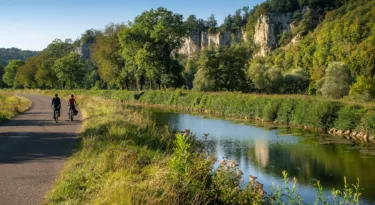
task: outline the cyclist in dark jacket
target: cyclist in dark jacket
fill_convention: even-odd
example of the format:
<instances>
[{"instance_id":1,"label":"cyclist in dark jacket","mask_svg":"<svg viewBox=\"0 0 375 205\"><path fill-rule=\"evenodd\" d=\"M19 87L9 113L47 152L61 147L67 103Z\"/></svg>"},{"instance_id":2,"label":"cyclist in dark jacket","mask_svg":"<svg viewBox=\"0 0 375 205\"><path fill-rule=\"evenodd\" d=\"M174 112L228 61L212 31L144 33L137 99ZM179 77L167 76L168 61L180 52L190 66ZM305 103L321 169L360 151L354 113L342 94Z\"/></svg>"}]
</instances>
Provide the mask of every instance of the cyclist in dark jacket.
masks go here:
<instances>
[{"instance_id":1,"label":"cyclist in dark jacket","mask_svg":"<svg viewBox=\"0 0 375 205\"><path fill-rule=\"evenodd\" d=\"M58 110L58 114L60 117L61 105L61 101L59 97L58 98L58 94L55 94L55 98L53 98L52 103L51 105L54 110Z\"/></svg>"}]
</instances>

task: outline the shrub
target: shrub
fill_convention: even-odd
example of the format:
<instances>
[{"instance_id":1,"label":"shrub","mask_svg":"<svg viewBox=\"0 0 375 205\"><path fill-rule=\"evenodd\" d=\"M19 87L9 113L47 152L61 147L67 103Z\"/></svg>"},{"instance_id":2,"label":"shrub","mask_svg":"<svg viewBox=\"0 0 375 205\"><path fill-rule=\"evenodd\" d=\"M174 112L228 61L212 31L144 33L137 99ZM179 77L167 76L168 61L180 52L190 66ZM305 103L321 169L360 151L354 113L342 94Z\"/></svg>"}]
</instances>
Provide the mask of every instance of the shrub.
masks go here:
<instances>
[{"instance_id":1,"label":"shrub","mask_svg":"<svg viewBox=\"0 0 375 205\"><path fill-rule=\"evenodd\" d=\"M282 124L290 124L291 121L293 117L297 102L293 99L285 99L284 101L283 99L278 110L277 117L277 121Z\"/></svg>"},{"instance_id":2,"label":"shrub","mask_svg":"<svg viewBox=\"0 0 375 205\"><path fill-rule=\"evenodd\" d=\"M361 124L362 129L368 132L373 135L375 135L375 110L371 109L367 110L366 111L366 112L362 119Z\"/></svg>"},{"instance_id":3,"label":"shrub","mask_svg":"<svg viewBox=\"0 0 375 205\"><path fill-rule=\"evenodd\" d=\"M280 105L282 101L278 99L272 99L268 101L268 102L265 106L263 112L263 116L264 120L269 121L267 122L272 122L276 119L278 115L278 111L280 107Z\"/></svg>"},{"instance_id":4,"label":"shrub","mask_svg":"<svg viewBox=\"0 0 375 205\"><path fill-rule=\"evenodd\" d=\"M326 75L324 83L321 89L321 91L322 95L326 97L337 98L341 98L348 94L349 92L349 70L348 66L343 63L335 62L329 65L326 71Z\"/></svg>"},{"instance_id":5,"label":"shrub","mask_svg":"<svg viewBox=\"0 0 375 205\"><path fill-rule=\"evenodd\" d=\"M361 99L365 101L370 101L375 95L374 89L373 89L375 86L375 82L374 78L368 77L361 75L363 76L359 76L356 78L356 82L351 86L350 87L350 94L351 96L355 96L356 98Z\"/></svg>"},{"instance_id":6,"label":"shrub","mask_svg":"<svg viewBox=\"0 0 375 205\"><path fill-rule=\"evenodd\" d=\"M332 102L320 101L316 101L318 102L311 103L309 107L305 112L306 118L305 124L313 127L318 129L322 129L326 130L333 127L334 123L334 122L337 118L337 114L339 110L342 106L341 103Z\"/></svg>"},{"instance_id":7,"label":"shrub","mask_svg":"<svg viewBox=\"0 0 375 205\"><path fill-rule=\"evenodd\" d=\"M284 84L282 88L283 92L284 93L288 93L293 94L298 93L302 93L306 92L310 82L309 78L310 78L308 73L302 69L294 69L289 73L284 76Z\"/></svg>"},{"instance_id":8,"label":"shrub","mask_svg":"<svg viewBox=\"0 0 375 205\"><path fill-rule=\"evenodd\" d=\"M344 106L338 113L338 117L334 124L334 127L343 130L352 130L358 128L358 127L360 124L362 116L364 113L364 111L362 107L361 106L349 105L348 106Z\"/></svg>"}]
</instances>

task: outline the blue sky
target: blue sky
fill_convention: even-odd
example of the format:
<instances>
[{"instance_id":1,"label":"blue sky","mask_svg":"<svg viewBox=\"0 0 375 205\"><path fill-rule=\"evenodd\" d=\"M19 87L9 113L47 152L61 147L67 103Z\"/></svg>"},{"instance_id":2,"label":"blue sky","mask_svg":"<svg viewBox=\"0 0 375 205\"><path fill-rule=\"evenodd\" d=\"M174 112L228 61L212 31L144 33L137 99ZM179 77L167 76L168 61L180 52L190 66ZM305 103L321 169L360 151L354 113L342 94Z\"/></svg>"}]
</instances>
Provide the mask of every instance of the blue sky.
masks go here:
<instances>
[{"instance_id":1,"label":"blue sky","mask_svg":"<svg viewBox=\"0 0 375 205\"><path fill-rule=\"evenodd\" d=\"M71 38L73 40L80 36L84 31L91 28L98 29L103 29L110 21L115 23L131 21L138 15L144 11L162 6L176 13L183 14L185 18L190 14L194 14L200 18L206 19L210 14L214 14L219 23L223 22L224 17L233 13L237 9L246 6L252 7L260 3L265 0L162 0L108 0L104 1L76 0L0 0L0 48L18 47L22 49L41 50L56 38L63 39Z\"/></svg>"}]
</instances>

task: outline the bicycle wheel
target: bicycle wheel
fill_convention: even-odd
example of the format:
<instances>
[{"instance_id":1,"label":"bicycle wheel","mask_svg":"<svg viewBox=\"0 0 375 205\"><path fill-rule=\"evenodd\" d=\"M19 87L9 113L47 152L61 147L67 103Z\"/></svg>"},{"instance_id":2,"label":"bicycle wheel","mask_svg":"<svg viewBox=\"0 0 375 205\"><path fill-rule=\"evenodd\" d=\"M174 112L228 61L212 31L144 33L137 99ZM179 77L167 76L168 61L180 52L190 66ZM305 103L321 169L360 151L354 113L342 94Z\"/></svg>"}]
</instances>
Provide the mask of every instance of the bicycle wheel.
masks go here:
<instances>
[{"instance_id":1,"label":"bicycle wheel","mask_svg":"<svg viewBox=\"0 0 375 205\"><path fill-rule=\"evenodd\" d=\"M55 122L58 123L58 112L55 112Z\"/></svg>"},{"instance_id":2,"label":"bicycle wheel","mask_svg":"<svg viewBox=\"0 0 375 205\"><path fill-rule=\"evenodd\" d=\"M71 117L71 121L73 121L74 115L73 111L72 109L70 113Z\"/></svg>"}]
</instances>

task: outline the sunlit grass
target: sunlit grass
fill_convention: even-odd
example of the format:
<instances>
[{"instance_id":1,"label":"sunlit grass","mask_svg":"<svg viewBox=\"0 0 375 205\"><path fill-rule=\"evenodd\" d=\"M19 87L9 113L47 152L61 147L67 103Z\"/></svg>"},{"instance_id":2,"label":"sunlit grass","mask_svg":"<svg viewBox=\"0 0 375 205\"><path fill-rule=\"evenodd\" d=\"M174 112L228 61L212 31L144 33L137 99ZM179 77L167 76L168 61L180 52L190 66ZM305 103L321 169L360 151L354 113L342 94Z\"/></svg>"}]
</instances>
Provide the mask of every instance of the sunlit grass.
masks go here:
<instances>
[{"instance_id":1,"label":"sunlit grass","mask_svg":"<svg viewBox=\"0 0 375 205\"><path fill-rule=\"evenodd\" d=\"M198 92L183 90L159 90L137 91L107 90L54 90L56 91L45 90L41 91L35 90L33 92L51 95L56 92L64 96L68 96L72 94L89 96L120 101L128 104L154 106L160 106L166 108L171 108L181 110L185 110L236 119L252 119L296 127L301 127L321 131L326 133L333 128L338 130L362 133L367 134L357 138L362 141L371 141L375 142L375 106L371 103L366 103L354 101L326 99L326 98L302 95L271 95L249 94L230 92L221 92L217 93L213 92Z\"/></svg>"},{"instance_id":2,"label":"sunlit grass","mask_svg":"<svg viewBox=\"0 0 375 205\"><path fill-rule=\"evenodd\" d=\"M63 170L53 188L45 198L45 204L276 204L284 204L286 196L297 204L305 204L296 192L299 188L288 188L288 176L284 172L285 187L278 187L274 193L265 193L262 184L253 177L248 185L242 187L243 181L242 172L234 161L223 161L217 169L213 169L215 159L207 155L201 143L196 141L193 136L180 134L172 134L167 127L156 127L151 119L149 114L137 109L130 109L123 106L120 102L98 98L83 97L79 99L83 113L83 126L79 142L73 154L66 163ZM351 204L356 204L360 195L357 188L354 192L346 187L343 192L334 192L337 203L346 194L352 195L347 198ZM316 196L330 202L334 199L324 197L321 193ZM319 203L323 204L336 204L334 203Z\"/></svg>"},{"instance_id":3,"label":"sunlit grass","mask_svg":"<svg viewBox=\"0 0 375 205\"><path fill-rule=\"evenodd\" d=\"M8 120L20 113L26 111L31 105L31 101L23 97L19 96L17 96L13 93L12 92L0 91L0 122L3 121Z\"/></svg>"}]
</instances>

